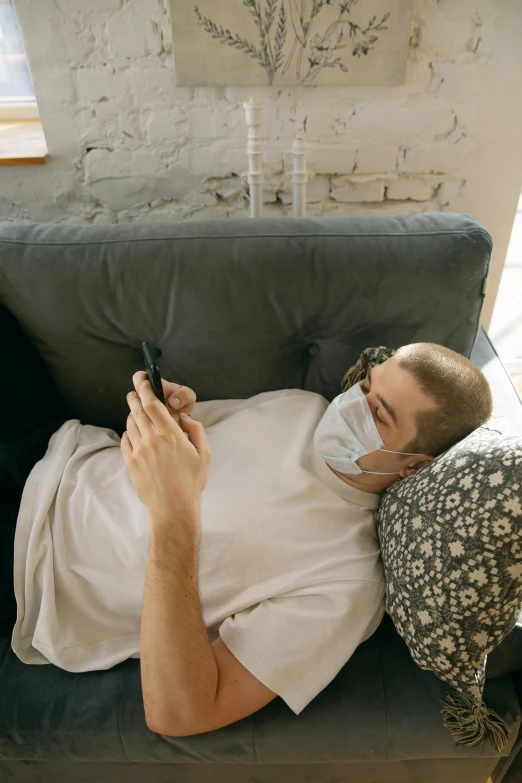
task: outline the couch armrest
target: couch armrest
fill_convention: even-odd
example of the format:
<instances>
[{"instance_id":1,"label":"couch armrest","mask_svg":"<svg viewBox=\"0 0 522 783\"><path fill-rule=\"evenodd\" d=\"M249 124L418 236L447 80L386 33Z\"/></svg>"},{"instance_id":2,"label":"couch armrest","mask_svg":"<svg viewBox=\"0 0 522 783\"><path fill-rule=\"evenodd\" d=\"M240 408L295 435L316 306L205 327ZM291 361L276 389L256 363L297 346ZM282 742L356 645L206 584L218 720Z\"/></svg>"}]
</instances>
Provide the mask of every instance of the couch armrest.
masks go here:
<instances>
[{"instance_id":1,"label":"couch armrest","mask_svg":"<svg viewBox=\"0 0 522 783\"><path fill-rule=\"evenodd\" d=\"M492 783L522 783L522 727L521 725L517 739L509 755L500 759L495 769L490 776ZM520 704L522 705L522 671L515 671L511 675Z\"/></svg>"},{"instance_id":2,"label":"couch armrest","mask_svg":"<svg viewBox=\"0 0 522 783\"><path fill-rule=\"evenodd\" d=\"M522 435L522 399L515 388L510 376L498 355L493 344L481 325L478 333L470 358L482 371L489 382L492 392L494 413L505 416Z\"/></svg>"}]
</instances>

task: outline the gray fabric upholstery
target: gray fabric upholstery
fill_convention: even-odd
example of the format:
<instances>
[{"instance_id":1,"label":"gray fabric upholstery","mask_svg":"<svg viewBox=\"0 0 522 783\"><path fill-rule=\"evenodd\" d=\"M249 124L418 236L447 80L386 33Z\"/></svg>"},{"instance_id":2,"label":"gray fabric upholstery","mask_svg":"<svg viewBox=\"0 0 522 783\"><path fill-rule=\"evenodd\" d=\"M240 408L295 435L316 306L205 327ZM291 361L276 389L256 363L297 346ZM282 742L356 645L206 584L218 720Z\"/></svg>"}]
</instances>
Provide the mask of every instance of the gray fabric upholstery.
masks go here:
<instances>
[{"instance_id":1,"label":"gray fabric upholstery","mask_svg":"<svg viewBox=\"0 0 522 783\"><path fill-rule=\"evenodd\" d=\"M491 679L507 672L522 670L522 629L518 623L508 634L501 644L492 651L487 657L486 674L486 679Z\"/></svg>"},{"instance_id":2,"label":"gray fabric upholstery","mask_svg":"<svg viewBox=\"0 0 522 783\"><path fill-rule=\"evenodd\" d=\"M318 392L330 400L339 393L342 376L367 346L433 341L461 352L480 366L492 384L495 407L522 430L522 404L479 322L492 242L484 228L471 216L438 213L387 217L209 221L168 225L129 224L97 227L0 223L0 301L14 313L47 363L61 394L81 421L124 431L132 373L141 368L139 346L143 339L161 348L160 368L163 376L194 387L200 400L245 397L267 390L298 387ZM141 780L226 781L346 780L352 783L411 782L483 783L500 759L489 744L471 748L457 747L442 726L440 708L446 685L414 663L387 615L374 635L360 646L329 686L297 717L279 697L252 716L214 732L186 738L170 738L150 733L144 719L138 660L128 660L110 670L75 674L50 666L24 666L12 652L9 638L0 638L0 778L21 780ZM521 724L520 705L511 674L486 681L484 698L505 720L512 734L502 756L509 756Z\"/></svg>"},{"instance_id":3,"label":"gray fabric upholstery","mask_svg":"<svg viewBox=\"0 0 522 783\"><path fill-rule=\"evenodd\" d=\"M449 759L496 758L490 745L467 748L457 747L440 723L439 702L445 696L445 684L415 664L387 614L376 633L362 644L328 687L297 717L281 699L277 699L250 717L205 735L173 739L150 732L145 723L141 698L139 661L130 659L109 670L77 674L66 672L52 665L30 666L21 663L11 650L8 638L1 638L3 663L0 675L0 757L10 760L78 760L187 763L300 764ZM507 675L486 682L484 698L506 721L511 734L507 755L520 726L520 713L511 678Z\"/></svg>"},{"instance_id":4,"label":"gray fabric upholstery","mask_svg":"<svg viewBox=\"0 0 522 783\"><path fill-rule=\"evenodd\" d=\"M73 783L142 783L149 780L159 783L272 783L373 783L437 783L448 781L459 783L485 783L489 773L496 769L496 759L466 759L460 760L405 761L386 764L375 762L357 763L281 764L250 764L216 763L211 765L188 762L181 765L174 765L167 762L150 764L146 761L135 763L116 762L112 763L76 761L66 762L53 762L33 761L24 763L4 761L0 768L5 776L2 780L20 783ZM520 783L522 778L518 777L508 783Z\"/></svg>"},{"instance_id":5,"label":"gray fabric upholstery","mask_svg":"<svg viewBox=\"0 0 522 783\"><path fill-rule=\"evenodd\" d=\"M144 339L163 351L159 366L164 375L196 389L200 400L250 397L258 392L286 388L301 388L323 394L330 400L339 393L341 377L367 346L386 345L395 349L406 342L429 341L445 344L469 357L475 340L489 262L491 240L479 223L466 216L439 213L404 217L213 221L170 225L129 224L110 226L3 224L0 230L0 295L48 361L56 384L81 420L123 431L127 414L125 395L133 372L141 366L140 344Z\"/></svg>"}]
</instances>

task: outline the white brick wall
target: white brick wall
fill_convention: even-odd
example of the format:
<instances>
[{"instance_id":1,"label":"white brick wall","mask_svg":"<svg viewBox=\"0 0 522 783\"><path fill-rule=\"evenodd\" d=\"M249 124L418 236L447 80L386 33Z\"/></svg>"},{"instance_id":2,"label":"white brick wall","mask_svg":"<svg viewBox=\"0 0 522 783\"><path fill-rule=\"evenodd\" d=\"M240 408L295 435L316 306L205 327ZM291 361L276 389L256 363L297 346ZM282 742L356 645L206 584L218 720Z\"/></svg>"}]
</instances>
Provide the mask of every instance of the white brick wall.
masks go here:
<instances>
[{"instance_id":1,"label":"white brick wall","mask_svg":"<svg viewBox=\"0 0 522 783\"><path fill-rule=\"evenodd\" d=\"M326 145L309 142L307 153L307 165L309 170L314 173L335 174L350 174L354 171L356 150L351 146L347 144ZM291 153L286 153L285 158L285 165L290 171L293 165ZM291 150L291 141L289 147Z\"/></svg>"},{"instance_id":2,"label":"white brick wall","mask_svg":"<svg viewBox=\"0 0 522 783\"><path fill-rule=\"evenodd\" d=\"M416 177L402 177L388 185L386 189L386 198L393 200L400 200L427 201L433 196L434 190L432 186L422 178Z\"/></svg>"},{"instance_id":3,"label":"white brick wall","mask_svg":"<svg viewBox=\"0 0 522 783\"><path fill-rule=\"evenodd\" d=\"M451 142L441 143L423 144L414 145L405 151L404 160L402 170L409 173L443 173L446 171L448 162L448 154L451 147Z\"/></svg>"},{"instance_id":4,"label":"white brick wall","mask_svg":"<svg viewBox=\"0 0 522 783\"><path fill-rule=\"evenodd\" d=\"M246 142L247 132L242 102L252 94L266 98L264 215L292 214L292 136L307 118L309 180L307 190L308 214L380 214L440 210L470 212L483 220L490 232L501 231L500 247L507 242L506 199L499 205L499 188L512 194L514 212L522 169L522 110L511 97L522 89L522 62L519 44L522 33L522 15L516 0L414 0L414 28L405 85L389 88L175 88L169 0L17 0L17 12L24 38L50 152L46 166L4 168L0 188L0 220L89 223L199 219L209 217L247 217L249 213Z\"/></svg>"},{"instance_id":5,"label":"white brick wall","mask_svg":"<svg viewBox=\"0 0 522 783\"><path fill-rule=\"evenodd\" d=\"M384 189L386 180L378 177L370 176L355 176L338 177L332 178L332 189L330 193L331 198L339 202L378 202L383 200L384 196Z\"/></svg>"},{"instance_id":6,"label":"white brick wall","mask_svg":"<svg viewBox=\"0 0 522 783\"><path fill-rule=\"evenodd\" d=\"M356 161L356 169L357 173L380 173L393 172L396 167L398 152L398 146L380 145L382 146L368 146L357 150Z\"/></svg>"},{"instance_id":7,"label":"white brick wall","mask_svg":"<svg viewBox=\"0 0 522 783\"><path fill-rule=\"evenodd\" d=\"M80 67L75 70L77 95L81 95L84 103L89 103L117 99L121 102L129 93L129 85L128 74L123 71L115 71L114 67L110 65L102 65L104 66L86 67Z\"/></svg>"}]
</instances>

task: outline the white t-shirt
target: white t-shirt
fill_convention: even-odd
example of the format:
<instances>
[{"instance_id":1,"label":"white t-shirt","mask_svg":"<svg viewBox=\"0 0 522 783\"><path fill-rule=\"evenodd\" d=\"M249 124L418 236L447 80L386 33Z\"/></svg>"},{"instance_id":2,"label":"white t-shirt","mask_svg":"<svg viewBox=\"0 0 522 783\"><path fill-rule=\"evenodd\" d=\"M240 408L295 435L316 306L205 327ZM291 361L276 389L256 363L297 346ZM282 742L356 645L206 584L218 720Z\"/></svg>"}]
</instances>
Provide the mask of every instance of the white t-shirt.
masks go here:
<instances>
[{"instance_id":1,"label":"white t-shirt","mask_svg":"<svg viewBox=\"0 0 522 783\"><path fill-rule=\"evenodd\" d=\"M234 656L258 679L282 698L297 715L336 676L359 644L375 632L385 612L385 583L374 518L381 496L351 487L334 474L313 448L313 434L329 403L322 395L295 389L258 394L246 400L197 402L191 416L204 424L213 456L207 482L202 494L199 558L199 589L203 620L211 642L218 633ZM45 455L34 467L23 490L14 544L14 583L18 612L12 638L12 650L25 664L52 664L73 672L107 669L129 658L139 658L141 612L150 536L149 515L135 491L121 454L120 439L114 430L80 423L72 418L52 435Z\"/></svg>"}]
</instances>

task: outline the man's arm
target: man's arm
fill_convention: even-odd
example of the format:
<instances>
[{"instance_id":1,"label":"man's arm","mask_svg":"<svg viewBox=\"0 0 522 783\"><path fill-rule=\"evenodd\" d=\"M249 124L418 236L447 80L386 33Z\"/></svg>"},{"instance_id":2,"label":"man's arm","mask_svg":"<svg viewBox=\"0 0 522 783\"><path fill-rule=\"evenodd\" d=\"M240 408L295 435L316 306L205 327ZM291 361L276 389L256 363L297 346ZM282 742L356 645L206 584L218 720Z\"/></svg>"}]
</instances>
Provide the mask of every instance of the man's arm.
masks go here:
<instances>
[{"instance_id":1,"label":"man's arm","mask_svg":"<svg viewBox=\"0 0 522 783\"><path fill-rule=\"evenodd\" d=\"M137 494L148 511L151 529L151 544L147 564L142 612L140 650L143 695L147 725L155 731L177 735L207 731L241 718L263 705L252 707L251 690L239 704L229 708L228 701L237 695L237 678L233 677L232 688L227 685L230 669L220 671L219 661L231 661L225 655L215 656L208 639L201 611L198 587L198 555L201 494L205 485L211 458L211 451L202 425L181 413L178 424L156 396L144 372L140 371L132 376L136 391L128 394L127 399L131 412L121 442L122 454Z\"/></svg>"},{"instance_id":2,"label":"man's arm","mask_svg":"<svg viewBox=\"0 0 522 783\"><path fill-rule=\"evenodd\" d=\"M186 510L193 519L181 528L174 522L168 529L163 520L158 526L151 518L151 542L146 571L140 633L140 662L145 715L149 728L156 730L173 722L177 725L191 725L196 716L210 711L214 703L218 684L218 668L203 621L198 588L199 505Z\"/></svg>"},{"instance_id":3,"label":"man's arm","mask_svg":"<svg viewBox=\"0 0 522 783\"><path fill-rule=\"evenodd\" d=\"M171 736L187 736L214 730L239 720L257 711L278 695L261 683L230 652L220 637L210 645L201 612L197 577L198 519L194 519L194 524L186 525L195 535L175 538L166 534L164 525L156 529L151 519L152 543L147 566L141 625L141 674L146 720L150 731ZM179 528L175 525L171 525L171 531Z\"/></svg>"}]
</instances>

